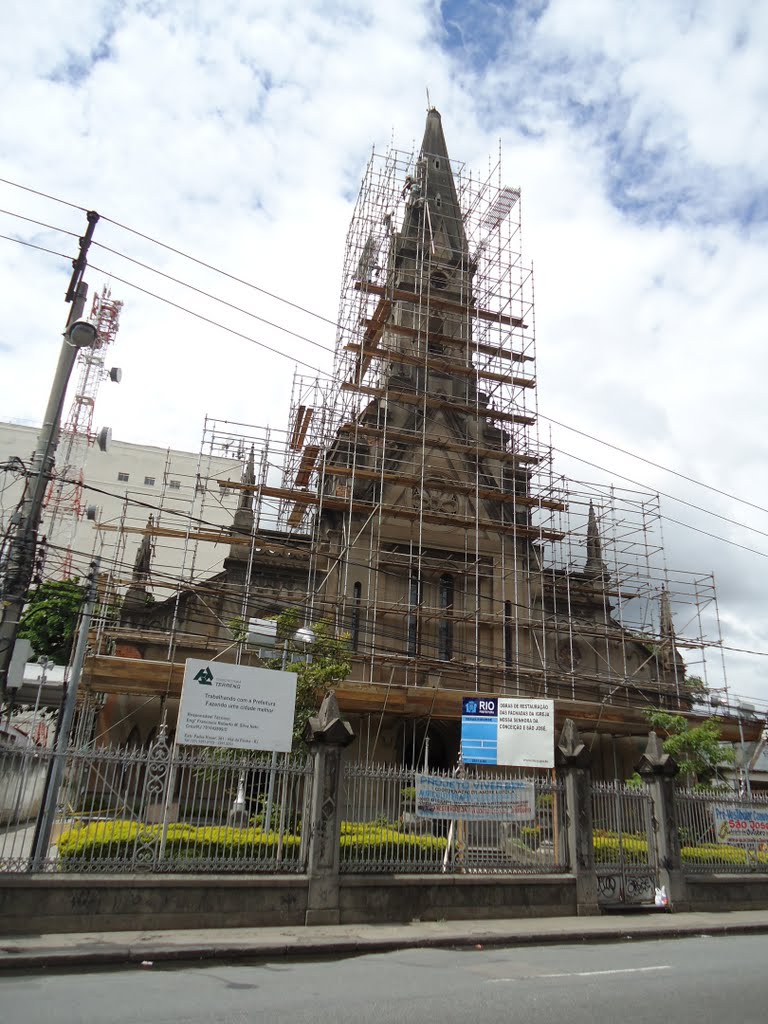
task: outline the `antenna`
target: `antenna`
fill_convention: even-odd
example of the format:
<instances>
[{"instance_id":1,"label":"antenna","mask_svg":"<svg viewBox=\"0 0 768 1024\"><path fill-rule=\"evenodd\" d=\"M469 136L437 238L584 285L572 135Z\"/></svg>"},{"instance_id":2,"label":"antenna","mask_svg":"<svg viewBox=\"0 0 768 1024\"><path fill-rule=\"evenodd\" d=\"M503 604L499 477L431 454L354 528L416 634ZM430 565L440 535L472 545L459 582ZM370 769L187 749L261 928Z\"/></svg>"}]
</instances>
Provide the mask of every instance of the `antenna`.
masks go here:
<instances>
[{"instance_id":1,"label":"antenna","mask_svg":"<svg viewBox=\"0 0 768 1024\"><path fill-rule=\"evenodd\" d=\"M427 111L429 112L432 108L431 104L429 90L427 86L425 89L426 93L427 103Z\"/></svg>"}]
</instances>

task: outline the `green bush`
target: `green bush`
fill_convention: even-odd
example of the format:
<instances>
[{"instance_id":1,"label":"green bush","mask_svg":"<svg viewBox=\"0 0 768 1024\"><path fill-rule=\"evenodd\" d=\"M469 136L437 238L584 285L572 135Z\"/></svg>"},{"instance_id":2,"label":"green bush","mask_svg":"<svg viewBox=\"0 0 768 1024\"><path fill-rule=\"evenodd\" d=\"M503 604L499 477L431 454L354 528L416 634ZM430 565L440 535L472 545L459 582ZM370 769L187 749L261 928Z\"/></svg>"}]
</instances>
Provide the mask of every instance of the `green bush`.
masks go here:
<instances>
[{"instance_id":1,"label":"green bush","mask_svg":"<svg viewBox=\"0 0 768 1024\"><path fill-rule=\"evenodd\" d=\"M277 831L264 832L260 827L198 826L181 823L170 823L166 836L165 857L170 860L199 858L266 859L276 854L280 839ZM159 845L163 826L119 819L74 826L62 832L58 842L59 857L66 862L109 860L130 860L141 845ZM446 846L446 838L402 832L396 827L378 822L343 822L341 829L341 859L406 860L443 853ZM283 859L289 859L298 855L301 837L295 834L283 833L281 846Z\"/></svg>"},{"instance_id":2,"label":"green bush","mask_svg":"<svg viewBox=\"0 0 768 1024\"><path fill-rule=\"evenodd\" d=\"M611 833L604 830L599 830L594 833L593 842L596 863L618 863L623 856L624 863L633 864L646 864L648 860L648 844L646 838L635 835L622 835L621 840L615 833Z\"/></svg>"},{"instance_id":3,"label":"green bush","mask_svg":"<svg viewBox=\"0 0 768 1024\"><path fill-rule=\"evenodd\" d=\"M730 865L736 866L757 864L768 865L768 850L761 848L748 848L715 843L681 847L681 855L683 863L695 864Z\"/></svg>"},{"instance_id":4,"label":"green bush","mask_svg":"<svg viewBox=\"0 0 768 1024\"><path fill-rule=\"evenodd\" d=\"M263 858L276 854L280 837L275 831L264 832L259 828L237 828L222 826L197 826L173 822L168 827L164 857L171 859L223 857L244 858ZM59 856L65 861L86 860L130 860L139 846L146 844L158 845L162 835L162 825L147 825L125 820L114 820L73 827L63 832L58 841ZM282 838L282 855L286 858L296 856L301 837L285 833Z\"/></svg>"},{"instance_id":5,"label":"green bush","mask_svg":"<svg viewBox=\"0 0 768 1024\"><path fill-rule=\"evenodd\" d=\"M522 826L520 829L520 835L523 842L529 849L535 850L539 848L541 840L541 828L538 824L533 826Z\"/></svg>"},{"instance_id":6,"label":"green bush","mask_svg":"<svg viewBox=\"0 0 768 1024\"><path fill-rule=\"evenodd\" d=\"M341 826L341 836L340 840L342 860L405 860L418 859L419 855L428 857L443 853L448 841L443 837L400 831L397 827L377 822L343 822Z\"/></svg>"},{"instance_id":7,"label":"green bush","mask_svg":"<svg viewBox=\"0 0 768 1024\"><path fill-rule=\"evenodd\" d=\"M695 844L680 845L683 864L699 865L708 864L715 866L768 865L768 848L750 848L713 843ZM625 863L634 864L647 864L648 850L647 840L644 835L623 835L620 840L617 833L606 830L595 830L593 841L596 862L605 864L618 863L622 849Z\"/></svg>"}]
</instances>

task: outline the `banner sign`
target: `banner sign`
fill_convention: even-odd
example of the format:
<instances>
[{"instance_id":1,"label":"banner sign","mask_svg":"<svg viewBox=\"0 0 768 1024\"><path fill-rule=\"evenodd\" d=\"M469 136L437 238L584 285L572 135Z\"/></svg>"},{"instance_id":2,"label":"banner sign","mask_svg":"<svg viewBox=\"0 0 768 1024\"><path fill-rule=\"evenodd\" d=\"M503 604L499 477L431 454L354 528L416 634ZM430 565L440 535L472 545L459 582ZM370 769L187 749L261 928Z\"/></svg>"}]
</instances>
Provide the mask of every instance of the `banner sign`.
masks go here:
<instances>
[{"instance_id":1,"label":"banner sign","mask_svg":"<svg viewBox=\"0 0 768 1024\"><path fill-rule=\"evenodd\" d=\"M416 816L435 819L454 818L466 820L525 821L535 819L535 796L533 783L520 780L470 779L448 778L416 774Z\"/></svg>"},{"instance_id":2,"label":"banner sign","mask_svg":"<svg viewBox=\"0 0 768 1024\"><path fill-rule=\"evenodd\" d=\"M287 752L291 750L296 694L296 677L295 673L187 658L180 703L176 739L179 744L244 749Z\"/></svg>"},{"instance_id":3,"label":"banner sign","mask_svg":"<svg viewBox=\"0 0 768 1024\"><path fill-rule=\"evenodd\" d=\"M747 808L735 806L719 805L713 805L713 812L717 841L724 844L744 842L768 842L768 808Z\"/></svg>"},{"instance_id":4,"label":"banner sign","mask_svg":"<svg viewBox=\"0 0 768 1024\"><path fill-rule=\"evenodd\" d=\"M484 697L476 695L463 698L461 743L463 763L510 765L525 767L554 768L554 700Z\"/></svg>"}]
</instances>

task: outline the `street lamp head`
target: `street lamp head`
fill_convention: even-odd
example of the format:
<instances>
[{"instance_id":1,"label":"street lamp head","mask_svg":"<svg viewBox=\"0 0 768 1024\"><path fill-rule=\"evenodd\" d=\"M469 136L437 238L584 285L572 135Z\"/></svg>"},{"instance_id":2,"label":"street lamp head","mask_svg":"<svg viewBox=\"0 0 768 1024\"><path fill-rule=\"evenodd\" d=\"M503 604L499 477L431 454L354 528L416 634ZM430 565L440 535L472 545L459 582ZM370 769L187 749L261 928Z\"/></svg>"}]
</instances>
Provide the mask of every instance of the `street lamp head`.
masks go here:
<instances>
[{"instance_id":1,"label":"street lamp head","mask_svg":"<svg viewBox=\"0 0 768 1024\"><path fill-rule=\"evenodd\" d=\"M93 347L97 341L98 335L97 329L90 321L84 320L75 320L68 328L66 333L71 344L76 348Z\"/></svg>"}]
</instances>

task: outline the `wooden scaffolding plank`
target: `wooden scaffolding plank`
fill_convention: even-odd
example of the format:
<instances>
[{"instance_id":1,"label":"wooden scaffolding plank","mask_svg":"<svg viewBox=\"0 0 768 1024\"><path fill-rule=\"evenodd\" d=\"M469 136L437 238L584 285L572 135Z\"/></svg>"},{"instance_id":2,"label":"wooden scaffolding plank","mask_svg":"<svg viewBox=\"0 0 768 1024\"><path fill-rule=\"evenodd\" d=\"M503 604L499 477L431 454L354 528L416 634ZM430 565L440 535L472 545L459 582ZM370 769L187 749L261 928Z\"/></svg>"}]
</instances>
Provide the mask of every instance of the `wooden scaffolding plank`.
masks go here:
<instances>
[{"instance_id":1,"label":"wooden scaffolding plank","mask_svg":"<svg viewBox=\"0 0 768 1024\"><path fill-rule=\"evenodd\" d=\"M250 543L250 536L240 536L231 533L231 527L222 527L221 532L209 531L188 531L162 527L127 527L116 524L96 523L96 529L108 532L120 532L128 534L137 534L163 538L186 539L215 543ZM227 486L234 487L239 485L228 481Z\"/></svg>"},{"instance_id":2,"label":"wooden scaffolding plank","mask_svg":"<svg viewBox=\"0 0 768 1024\"><path fill-rule=\"evenodd\" d=\"M509 326L526 328L527 326L521 318L515 317L502 313L477 307L470 303L462 303L437 297L430 293L428 297L414 292L402 289L391 289L368 282L355 282L354 286L356 290L386 297L394 301L402 301L412 303L423 303L431 308L453 312L490 322Z\"/></svg>"},{"instance_id":3,"label":"wooden scaffolding plank","mask_svg":"<svg viewBox=\"0 0 768 1024\"><path fill-rule=\"evenodd\" d=\"M313 408L300 405L297 410L290 442L290 448L293 450L300 450L303 444L313 413Z\"/></svg>"},{"instance_id":4,"label":"wooden scaffolding plank","mask_svg":"<svg viewBox=\"0 0 768 1024\"><path fill-rule=\"evenodd\" d=\"M535 465L541 461L539 457L515 452L507 452L494 448L476 445L469 442L465 444L460 442L440 439L441 447L447 450L472 453L479 456L489 457L501 461L517 462L522 464ZM377 437L390 441L417 444L422 444L423 438L421 433L390 428L370 427L355 422L342 425L339 429L339 433L346 432L372 437Z\"/></svg>"},{"instance_id":5,"label":"wooden scaffolding plank","mask_svg":"<svg viewBox=\"0 0 768 1024\"><path fill-rule=\"evenodd\" d=\"M301 461L294 482L294 486L303 487L307 486L318 455L320 451L320 445L308 445L303 452Z\"/></svg>"},{"instance_id":6,"label":"wooden scaffolding plank","mask_svg":"<svg viewBox=\"0 0 768 1024\"><path fill-rule=\"evenodd\" d=\"M430 478L429 489L480 497L501 502L558 511L565 511L567 507L564 503L544 498L516 495L489 487L477 487L472 484L461 484L455 480L447 481L442 485ZM398 482L406 485L420 485L423 479L418 475L411 476L400 473L391 473L354 467L340 467L331 465L325 467L325 475Z\"/></svg>"},{"instance_id":7,"label":"wooden scaffolding plank","mask_svg":"<svg viewBox=\"0 0 768 1024\"><path fill-rule=\"evenodd\" d=\"M435 341L439 344L461 349L466 352L482 354L518 362L533 361L533 357L518 351L511 350L499 345L494 345L478 342L473 339L463 340L443 334L439 334L389 322L386 326L387 332L413 338L428 337L430 341ZM364 325L370 324L372 320L363 320Z\"/></svg>"},{"instance_id":8,"label":"wooden scaffolding plank","mask_svg":"<svg viewBox=\"0 0 768 1024\"><path fill-rule=\"evenodd\" d=\"M504 374L446 361L431 353L426 357L421 358L400 352L377 348L367 349L356 343L345 344L345 350L358 353L367 352L367 365L374 359L418 367L455 376L499 382L514 386L531 388L535 387L535 379L530 377L517 377L510 374ZM350 380L357 379L350 376Z\"/></svg>"},{"instance_id":9,"label":"wooden scaffolding plank","mask_svg":"<svg viewBox=\"0 0 768 1024\"><path fill-rule=\"evenodd\" d=\"M475 406L434 398L427 395L386 388L378 388L346 382L341 385L341 390L354 392L376 398L386 398L393 401L408 405L420 406L425 403L432 408L439 408L475 416L507 422L511 422L529 426L535 424L535 417L526 416L516 413L510 413L488 408L479 408Z\"/></svg>"},{"instance_id":10,"label":"wooden scaffolding plank","mask_svg":"<svg viewBox=\"0 0 768 1024\"><path fill-rule=\"evenodd\" d=\"M499 523L440 513L428 513L421 510L394 505L386 505L387 516L415 521L419 520L456 529L479 530L492 530L507 534L517 534L535 539L558 540L563 538L564 534L558 531L540 530L534 527ZM320 495L313 492L291 488L264 486L259 489L263 496L277 498L295 503L295 507L305 507L319 506L332 511L351 511L369 514L379 509L379 503L336 496ZM233 486L248 489L254 485L242 484Z\"/></svg>"}]
</instances>

